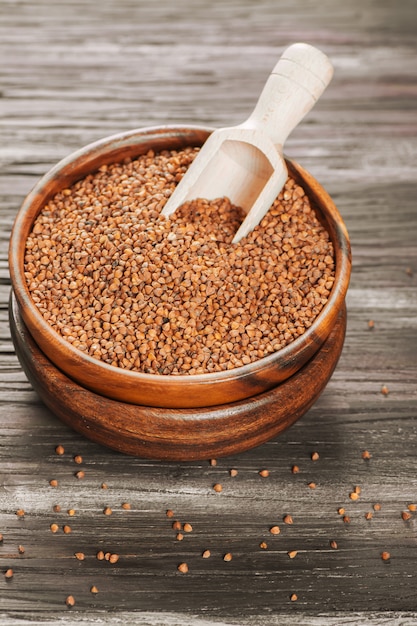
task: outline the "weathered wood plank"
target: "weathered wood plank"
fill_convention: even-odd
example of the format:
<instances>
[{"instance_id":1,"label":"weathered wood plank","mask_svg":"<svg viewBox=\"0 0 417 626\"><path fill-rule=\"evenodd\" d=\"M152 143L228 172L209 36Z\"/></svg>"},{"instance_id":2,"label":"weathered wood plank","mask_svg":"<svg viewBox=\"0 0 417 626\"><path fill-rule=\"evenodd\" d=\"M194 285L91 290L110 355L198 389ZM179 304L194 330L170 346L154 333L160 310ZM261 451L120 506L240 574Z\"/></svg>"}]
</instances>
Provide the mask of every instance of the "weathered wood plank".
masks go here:
<instances>
[{"instance_id":1,"label":"weathered wood plank","mask_svg":"<svg viewBox=\"0 0 417 626\"><path fill-rule=\"evenodd\" d=\"M364 0L278 3L271 0L190 1L76 0L56 3L51 0L2 0L0 7L0 528L0 624L79 623L220 626L383 624L411 625L417 621L417 516L401 519L409 504L417 503L417 356L417 230L415 165L417 152L416 10L414 0ZM301 163L326 187L345 218L352 239L353 271L348 299L348 326L344 352L326 391L305 417L277 439L242 455L217 460L216 466L201 462L170 464L127 457L95 445L60 423L42 404L23 373L13 350L7 316L10 282L7 261L8 238L19 205L38 179L58 160L91 141L135 127L167 123L221 125L240 123L251 111L264 81L282 50L292 42L305 40L322 48L334 60L335 77L318 105L287 141L287 154ZM194 529L179 542L165 511L170 508ZM95 558L99 549L120 555L116 565ZM185 577L175 568L185 560L191 569ZM356 484L362 488L358 501L348 497ZM71 611L64 604L69 593L77 600ZM268 528L279 524L282 534L272 537ZM221 495L211 489L217 481L224 485ZM15 571L11 581L2 576L8 567ZM63 457L54 452L58 443L66 447ZM295 518L291 526L282 521L288 512ZM387 563L379 556L384 549L392 554ZM85 552L85 561L75 559L75 551ZM258 476L262 468L269 468L269 478ZM211 558L202 559L202 550L211 549ZM361 455L365 449L373 455L367 462ZM350 524L337 511L344 506ZM27 511L23 519L15 515L18 508ZM64 534L63 524L70 524L72 533ZM51 523L58 523L58 533L50 532ZM231 468L239 470L235 479L228 474ZM222 561L229 550L233 561ZM85 479L74 477L81 468ZM316 449L320 460L310 460ZM83 456L80 466L72 457ZM286 552L298 551L292 560Z\"/></svg>"}]
</instances>

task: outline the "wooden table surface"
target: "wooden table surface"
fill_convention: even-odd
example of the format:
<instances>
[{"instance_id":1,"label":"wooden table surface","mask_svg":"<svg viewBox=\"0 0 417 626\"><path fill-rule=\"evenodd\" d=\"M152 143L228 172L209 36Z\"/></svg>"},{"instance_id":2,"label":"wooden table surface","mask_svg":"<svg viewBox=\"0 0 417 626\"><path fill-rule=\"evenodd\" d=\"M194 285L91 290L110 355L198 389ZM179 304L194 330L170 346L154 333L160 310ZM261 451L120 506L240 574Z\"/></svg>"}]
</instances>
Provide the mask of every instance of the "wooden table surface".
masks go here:
<instances>
[{"instance_id":1,"label":"wooden table surface","mask_svg":"<svg viewBox=\"0 0 417 626\"><path fill-rule=\"evenodd\" d=\"M0 349L0 533L0 623L5 624L69 623L174 625L397 624L417 624L417 514L406 507L417 503L417 178L417 26L414 0L293 0L213 0L99 0L1 0L0 5ZM12 222L24 197L43 174L60 159L93 140L137 127L174 123L222 126L240 123L250 113L269 72L286 46L303 40L321 48L334 62L335 76L319 103L289 138L285 152L309 170L329 192L346 221L352 243L353 269L347 302L348 324L344 350L334 375L319 400L303 418L275 440L237 456L202 462L167 463L130 457L105 449L70 430L45 408L23 374L11 340L7 309L10 290L7 251ZM191 523L193 530L178 541L172 520ZM95 558L99 550L120 556L115 564ZM357 501L349 498L356 485L362 489ZM188 575L176 570L181 561L189 565ZM282 528L278 537L268 531L276 523ZM70 594L76 601L71 609L64 603ZM223 485L221 494L212 490L215 482ZM59 444L66 450L60 457L54 450ZM337 512L343 507L350 522ZM293 525L282 521L290 513ZM83 551L83 562L73 555ZM84 479L74 477L81 468ZM207 548L211 558L201 558Z\"/></svg>"}]
</instances>

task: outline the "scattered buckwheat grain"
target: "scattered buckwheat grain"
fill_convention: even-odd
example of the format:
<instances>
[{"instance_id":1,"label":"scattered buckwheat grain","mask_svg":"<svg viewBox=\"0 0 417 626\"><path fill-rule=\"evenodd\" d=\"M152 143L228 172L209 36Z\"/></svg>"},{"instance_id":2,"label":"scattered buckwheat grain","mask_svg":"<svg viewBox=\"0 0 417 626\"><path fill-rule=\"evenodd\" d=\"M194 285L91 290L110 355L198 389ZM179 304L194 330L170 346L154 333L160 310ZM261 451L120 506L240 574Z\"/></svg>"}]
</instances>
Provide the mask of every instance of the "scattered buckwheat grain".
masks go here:
<instances>
[{"instance_id":1,"label":"scattered buckwheat grain","mask_svg":"<svg viewBox=\"0 0 417 626\"><path fill-rule=\"evenodd\" d=\"M180 563L177 568L179 572L184 573L182 574L188 573L189 569L187 563L183 562L184 563Z\"/></svg>"}]
</instances>

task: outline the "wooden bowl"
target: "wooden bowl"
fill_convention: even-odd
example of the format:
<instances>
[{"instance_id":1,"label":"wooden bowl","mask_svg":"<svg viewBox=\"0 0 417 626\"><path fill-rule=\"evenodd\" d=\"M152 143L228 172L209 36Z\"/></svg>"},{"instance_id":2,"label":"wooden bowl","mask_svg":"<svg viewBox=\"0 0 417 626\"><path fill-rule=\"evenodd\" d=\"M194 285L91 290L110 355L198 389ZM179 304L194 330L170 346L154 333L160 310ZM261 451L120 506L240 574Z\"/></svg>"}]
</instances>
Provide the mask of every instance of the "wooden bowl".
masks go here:
<instances>
[{"instance_id":1,"label":"wooden bowl","mask_svg":"<svg viewBox=\"0 0 417 626\"><path fill-rule=\"evenodd\" d=\"M209 459L239 453L264 443L289 427L312 406L324 389L335 368L342 350L346 326L346 315L345 306L341 307L334 326L328 337L312 359L284 382L272 389L249 399L224 405L204 408L173 409L149 407L119 402L92 392L74 382L63 373L42 353L23 322L16 300L12 291L9 312L11 332L17 355L30 382L48 408L65 423L91 440L123 453L152 459L177 461Z\"/></svg>"},{"instance_id":2,"label":"wooden bowl","mask_svg":"<svg viewBox=\"0 0 417 626\"><path fill-rule=\"evenodd\" d=\"M251 397L274 387L294 374L315 354L329 336L344 305L351 269L350 246L347 232L341 216L329 196L314 178L295 162L287 160L289 171L304 188L318 216L329 232L335 251L335 280L329 299L309 329L284 348L253 363L227 371L197 375L164 376L141 373L112 366L89 356L75 348L55 331L42 316L32 301L24 274L24 262L25 244L35 219L43 207L56 193L96 170L102 165L121 161L127 157L134 158L152 149L156 152L165 149L181 149L185 147L202 145L210 133L210 129L195 127L186 128L169 126L136 130L110 137L89 145L60 162L42 178L25 200L16 218L10 239L9 262L12 285L22 317L32 336L44 354L69 377L84 387L97 393L123 402L172 408L186 408L221 405Z\"/></svg>"}]
</instances>

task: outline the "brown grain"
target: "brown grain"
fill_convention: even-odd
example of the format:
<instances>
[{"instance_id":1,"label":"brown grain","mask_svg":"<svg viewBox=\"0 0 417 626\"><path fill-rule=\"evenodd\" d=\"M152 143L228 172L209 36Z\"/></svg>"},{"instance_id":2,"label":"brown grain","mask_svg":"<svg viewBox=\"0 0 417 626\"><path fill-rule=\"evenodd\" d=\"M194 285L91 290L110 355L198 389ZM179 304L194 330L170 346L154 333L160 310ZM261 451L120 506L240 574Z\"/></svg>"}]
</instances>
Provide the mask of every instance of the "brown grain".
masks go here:
<instances>
[{"instance_id":1,"label":"brown grain","mask_svg":"<svg viewBox=\"0 0 417 626\"><path fill-rule=\"evenodd\" d=\"M188 573L189 569L187 563L184 562L179 564L177 569L178 569L179 572L184 573L182 574Z\"/></svg>"},{"instance_id":2,"label":"brown grain","mask_svg":"<svg viewBox=\"0 0 417 626\"><path fill-rule=\"evenodd\" d=\"M165 375L196 374L226 370L246 365L283 348L306 331L327 302L334 280L334 252L328 234L317 218L303 189L290 178L260 225L237 245L230 242L243 217L242 211L223 198L209 202L201 200L182 205L169 220L160 216L160 211L197 152L192 148L179 152L149 153L129 162L106 166L53 197L40 213L27 240L24 264L26 281L34 303L50 326L77 349L110 365L140 372Z\"/></svg>"},{"instance_id":3,"label":"brown grain","mask_svg":"<svg viewBox=\"0 0 417 626\"><path fill-rule=\"evenodd\" d=\"M259 471L259 475L264 478L269 477L270 473L269 470L265 469Z\"/></svg>"}]
</instances>

